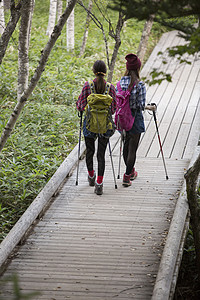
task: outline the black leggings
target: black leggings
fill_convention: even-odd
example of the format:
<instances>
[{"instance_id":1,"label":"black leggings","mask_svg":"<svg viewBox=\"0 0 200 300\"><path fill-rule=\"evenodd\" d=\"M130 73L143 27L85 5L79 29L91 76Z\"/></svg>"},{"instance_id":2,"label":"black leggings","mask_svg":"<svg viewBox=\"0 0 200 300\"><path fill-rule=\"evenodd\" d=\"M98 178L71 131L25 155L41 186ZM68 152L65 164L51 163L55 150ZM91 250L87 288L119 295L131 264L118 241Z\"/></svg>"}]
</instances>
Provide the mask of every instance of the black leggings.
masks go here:
<instances>
[{"instance_id":1,"label":"black leggings","mask_svg":"<svg viewBox=\"0 0 200 300\"><path fill-rule=\"evenodd\" d=\"M102 176L104 175L105 167L105 153L106 149L109 139L104 137L98 137L97 159L98 163L98 176ZM96 139L92 138L85 137L86 151L86 164L88 171L92 171L93 169L93 158L95 151L95 140Z\"/></svg>"},{"instance_id":2,"label":"black leggings","mask_svg":"<svg viewBox=\"0 0 200 300\"><path fill-rule=\"evenodd\" d=\"M127 133L126 131L125 142L124 140L123 156L126 167L126 174L129 175L130 175L135 164L136 158L136 154L138 147L141 134L142 133L135 134Z\"/></svg>"}]
</instances>

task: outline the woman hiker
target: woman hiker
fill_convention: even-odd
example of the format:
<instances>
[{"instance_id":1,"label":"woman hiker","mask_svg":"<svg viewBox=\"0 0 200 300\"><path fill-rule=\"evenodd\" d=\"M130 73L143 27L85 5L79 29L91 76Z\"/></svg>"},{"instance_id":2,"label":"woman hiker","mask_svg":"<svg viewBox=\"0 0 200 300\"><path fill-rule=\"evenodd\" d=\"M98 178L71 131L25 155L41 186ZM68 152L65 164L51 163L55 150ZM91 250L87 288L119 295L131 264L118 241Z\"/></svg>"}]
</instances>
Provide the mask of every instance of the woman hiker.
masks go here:
<instances>
[{"instance_id":1,"label":"woman hiker","mask_svg":"<svg viewBox=\"0 0 200 300\"><path fill-rule=\"evenodd\" d=\"M90 186L95 186L94 192L98 195L102 195L103 191L103 179L105 168L105 153L109 138L112 134L110 130L109 130L104 134L95 133L90 131L86 128L86 118L84 118L83 127L83 133L85 141L86 149L86 164L88 172L88 181ZM107 69L105 64L102 60L97 60L93 66L93 72L96 76L93 81L94 87L96 94L104 94L107 84L104 78L106 74ZM92 93L90 84L87 80L83 87L76 104L77 110L83 112L87 104L87 100L88 96ZM111 83L109 89L109 94L112 98L111 109L111 113L114 114L116 107L116 95L115 88ZM93 163L93 158L95 151L95 141L98 137L97 160L98 164L98 168L97 179L96 174L94 170Z\"/></svg>"},{"instance_id":2,"label":"woman hiker","mask_svg":"<svg viewBox=\"0 0 200 300\"><path fill-rule=\"evenodd\" d=\"M124 140L123 155L124 161L126 166L126 170L123 176L123 180L122 185L126 187L131 186L131 180L133 180L137 177L138 173L135 169L136 154L138 147L141 135L141 133L145 131L145 127L144 122L143 113L142 113L145 107L146 97L146 89L144 83L140 79L139 75L139 71L141 67L141 61L136 55L131 53L131 54L126 55L125 60L126 58L126 70L124 76L121 78L120 83L122 90L130 89L135 82L135 84L131 91L131 96L130 94L129 102L132 114L135 118L132 128L128 131L125 132ZM116 88L116 94L118 91L117 86Z\"/></svg>"}]
</instances>

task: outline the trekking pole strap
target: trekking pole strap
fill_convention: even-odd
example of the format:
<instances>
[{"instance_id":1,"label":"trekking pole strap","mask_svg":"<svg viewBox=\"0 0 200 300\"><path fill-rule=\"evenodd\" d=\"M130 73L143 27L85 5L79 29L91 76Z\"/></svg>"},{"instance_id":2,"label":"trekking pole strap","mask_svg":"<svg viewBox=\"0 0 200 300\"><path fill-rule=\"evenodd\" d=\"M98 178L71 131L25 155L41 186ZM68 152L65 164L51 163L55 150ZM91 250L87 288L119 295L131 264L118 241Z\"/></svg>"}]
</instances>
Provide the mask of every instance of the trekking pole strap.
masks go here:
<instances>
[{"instance_id":1,"label":"trekking pole strap","mask_svg":"<svg viewBox=\"0 0 200 300\"><path fill-rule=\"evenodd\" d=\"M78 111L78 117L82 119L83 111Z\"/></svg>"}]
</instances>

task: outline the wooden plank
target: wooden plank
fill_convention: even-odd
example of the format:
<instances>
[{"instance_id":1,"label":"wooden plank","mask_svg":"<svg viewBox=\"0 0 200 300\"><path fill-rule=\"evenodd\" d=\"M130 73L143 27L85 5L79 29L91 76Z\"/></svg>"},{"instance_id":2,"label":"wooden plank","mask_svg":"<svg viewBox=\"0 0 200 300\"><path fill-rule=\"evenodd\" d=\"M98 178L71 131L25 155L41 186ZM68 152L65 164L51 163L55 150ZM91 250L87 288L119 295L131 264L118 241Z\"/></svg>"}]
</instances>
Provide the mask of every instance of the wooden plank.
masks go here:
<instances>
[{"instance_id":1,"label":"wooden plank","mask_svg":"<svg viewBox=\"0 0 200 300\"><path fill-rule=\"evenodd\" d=\"M146 156L153 157L157 157L159 152L159 146L157 138L156 131L155 123L152 115L150 120L149 125L146 129L146 132L143 137L142 142L139 147L138 152L139 156L148 157ZM151 99L154 103L158 104L157 112L156 114L158 125L159 126L164 114L168 104L170 101L175 88L176 88L177 83L171 82L173 83L168 84L164 94L159 101L156 94L155 93L155 98ZM167 128L166 123L164 127L165 129ZM150 153L149 152L151 148L152 147L153 147ZM161 138L163 135L162 133Z\"/></svg>"},{"instance_id":2,"label":"wooden plank","mask_svg":"<svg viewBox=\"0 0 200 300\"><path fill-rule=\"evenodd\" d=\"M174 31L169 33L164 33L161 38L159 42L154 48L148 60L145 64L142 70L141 75L143 77L147 76L150 71L154 68L159 68L161 67L162 59L159 55L158 57L158 52L164 52L167 48L171 46L176 45L176 42L175 43L174 40L176 41L177 35L177 33L178 32Z\"/></svg>"},{"instance_id":3,"label":"wooden plank","mask_svg":"<svg viewBox=\"0 0 200 300\"><path fill-rule=\"evenodd\" d=\"M171 157L177 138L178 133L179 135L180 127L181 126L185 113L185 112L188 106L189 100L190 99L197 75L199 71L200 70L195 67L191 68L187 68L190 73L190 76L187 81L182 95L180 100L175 111L174 117L172 122L171 122L169 130L165 139L164 144L166 143L165 152L166 157Z\"/></svg>"},{"instance_id":4,"label":"wooden plank","mask_svg":"<svg viewBox=\"0 0 200 300\"><path fill-rule=\"evenodd\" d=\"M6 237L0 244L0 269L8 257L20 241L30 227L48 203L53 195L54 195L61 185L63 181L69 173L77 161L78 153L78 144L71 152L58 169L42 190L36 198L25 212ZM85 150L85 146L82 142L80 154L82 155Z\"/></svg>"},{"instance_id":5,"label":"wooden plank","mask_svg":"<svg viewBox=\"0 0 200 300\"><path fill-rule=\"evenodd\" d=\"M200 82L197 82L193 92L192 98L195 102L196 100L199 102L195 103L194 103L192 99L191 103L191 110L193 110L194 114L193 118L189 113L189 115L192 121L190 132L189 136L188 137L186 146L184 150L183 156L181 157L186 158L192 157L191 156L194 150L194 145L196 145L198 144L200 128L200 117L199 119L200 113L200 97L199 99L200 91ZM196 106L196 110L194 111L195 106Z\"/></svg>"},{"instance_id":6,"label":"wooden plank","mask_svg":"<svg viewBox=\"0 0 200 300\"><path fill-rule=\"evenodd\" d=\"M107 167L105 178L105 197L96 196L88 185L85 162L80 162L80 186L74 186L75 171L67 181L62 190L37 226L25 245L21 247L17 256L10 265L6 273L11 274L17 269L20 277L21 288L25 292L35 289L45 292L46 298L53 296L57 300L61 289L64 295L70 297L76 294L82 300L85 296L85 287L91 291L92 299L111 297L132 286L146 284L147 288L142 288L143 299L150 298L163 246L162 241L166 236L165 231L169 224L175 202L171 199L180 187L181 183L176 181L182 177L184 167L188 164L187 160L177 161L178 169L173 160L169 164L172 171L172 183L161 180L156 179L159 174L163 172L161 159L142 159L138 159L138 169L141 174L130 189L125 189L121 185L117 191L110 187L112 171ZM102 291L101 286L105 285L108 281L110 282L107 289ZM141 291L138 291L137 300L141 298ZM143 178L142 172L145 162L145 173ZM156 200L156 204L153 210L152 205ZM152 170L152 162L156 168ZM110 165L107 158L106 165ZM117 197L113 196L113 191ZM164 218L165 222L161 225ZM57 285L61 286L60 290Z\"/></svg>"},{"instance_id":7,"label":"wooden plank","mask_svg":"<svg viewBox=\"0 0 200 300\"><path fill-rule=\"evenodd\" d=\"M190 96L193 87L189 80L191 80L185 76L190 76L191 79L194 76L191 72L191 66L185 65L183 74L187 74L188 75L181 76L180 79L181 84L177 85L172 97L169 102L164 115L159 126L159 131L162 143L162 146L165 157L170 157L173 149L183 116L185 112L187 105L187 101ZM158 142L155 141L152 145L149 151L148 156L153 157L158 157L160 153L158 145ZM187 82L187 84L182 83L182 81Z\"/></svg>"}]
</instances>

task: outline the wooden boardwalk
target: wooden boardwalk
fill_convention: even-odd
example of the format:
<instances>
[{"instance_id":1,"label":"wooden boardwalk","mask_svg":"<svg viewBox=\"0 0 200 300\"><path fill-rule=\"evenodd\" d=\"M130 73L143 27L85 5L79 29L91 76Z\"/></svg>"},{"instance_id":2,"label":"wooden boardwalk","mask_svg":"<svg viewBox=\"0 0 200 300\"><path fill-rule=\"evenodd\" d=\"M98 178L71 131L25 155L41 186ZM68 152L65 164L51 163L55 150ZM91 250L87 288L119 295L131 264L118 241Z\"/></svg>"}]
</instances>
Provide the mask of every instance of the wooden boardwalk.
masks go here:
<instances>
[{"instance_id":1,"label":"wooden boardwalk","mask_svg":"<svg viewBox=\"0 0 200 300\"><path fill-rule=\"evenodd\" d=\"M154 288L161 258L178 198L182 187L184 172L188 167L199 138L200 120L200 63L190 56L191 63L179 67L176 59L167 58L167 64L163 65L157 53L173 45L177 45L182 42L175 31L163 35L143 69L141 76L145 76L155 67L173 74L173 83L164 82L159 86L148 87L147 93L148 101L156 103L158 107L157 116L169 180L166 180L165 172L158 142L154 120L148 112L144 113L146 128L139 147L136 166L139 176L128 189L121 186L121 179L117 179L118 188L115 189L109 154L107 150L104 186L104 193L101 197L94 194L94 189L88 186L85 160L80 162L79 171L79 185L75 186L76 176L76 168L70 177L65 180L64 184L46 212L37 222L32 232L9 264L3 277L15 273L19 275L21 292L40 291L40 295L33 298L39 300L59 300L70 299L74 300L139 299L147 300L152 298ZM111 140L111 145L116 176L118 172L119 146L119 134L115 133ZM12 290L10 284L6 284L3 289L4 299L11 299ZM120 177L122 177L125 167L122 159ZM165 298L156 298L160 300Z\"/></svg>"}]
</instances>

